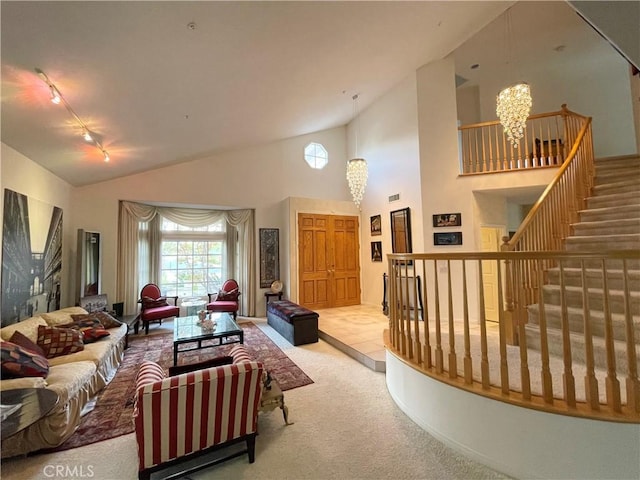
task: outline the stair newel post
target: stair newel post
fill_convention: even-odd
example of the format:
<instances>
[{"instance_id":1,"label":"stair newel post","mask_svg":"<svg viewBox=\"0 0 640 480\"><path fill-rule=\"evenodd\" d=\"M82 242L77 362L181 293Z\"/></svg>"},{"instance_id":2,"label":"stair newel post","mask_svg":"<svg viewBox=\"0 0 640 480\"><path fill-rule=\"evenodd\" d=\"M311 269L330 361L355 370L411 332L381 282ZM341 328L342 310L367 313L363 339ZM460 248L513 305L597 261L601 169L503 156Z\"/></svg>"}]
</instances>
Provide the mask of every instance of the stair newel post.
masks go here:
<instances>
[{"instance_id":1,"label":"stair newel post","mask_svg":"<svg viewBox=\"0 0 640 480\"><path fill-rule=\"evenodd\" d=\"M624 303L624 311L627 346L627 351L628 375L626 381L627 404L629 408L636 413L640 412L640 383L638 378L637 363L637 359L635 347L636 343L633 320L630 303L630 295L628 281L628 271L626 259L623 259L623 281Z\"/></svg>"},{"instance_id":2,"label":"stair newel post","mask_svg":"<svg viewBox=\"0 0 640 480\"><path fill-rule=\"evenodd\" d=\"M564 263L561 259L559 267L560 283L561 326L563 345L563 361L564 365L563 378L564 393L567 404L570 408L576 408L575 384L575 380L572 369L571 335L568 314L568 308L566 296L564 269Z\"/></svg>"},{"instance_id":3,"label":"stair newel post","mask_svg":"<svg viewBox=\"0 0 640 480\"><path fill-rule=\"evenodd\" d=\"M563 119L564 139L565 139L564 144L561 148L563 152L563 163L567 156L567 152L564 151L565 148L569 148L569 145L573 145L574 140L570 135L570 131L568 121L569 123L569 112L566 104L562 104L560 113Z\"/></svg>"},{"instance_id":4,"label":"stair newel post","mask_svg":"<svg viewBox=\"0 0 640 480\"><path fill-rule=\"evenodd\" d=\"M553 386L552 377L550 369L546 317L546 310L542 290L538 290L538 297L539 319L540 346L542 369L541 370L541 376L543 396L544 402L553 405ZM541 271L538 276L542 276Z\"/></svg>"},{"instance_id":5,"label":"stair newel post","mask_svg":"<svg viewBox=\"0 0 640 480\"><path fill-rule=\"evenodd\" d=\"M621 412L620 384L616 374L616 365L614 341L608 286L606 260L604 257L601 262L602 268L603 290L604 329L607 361L606 390L607 402L613 412Z\"/></svg>"},{"instance_id":6,"label":"stair newel post","mask_svg":"<svg viewBox=\"0 0 640 480\"><path fill-rule=\"evenodd\" d=\"M588 286L584 260L581 260L581 274L583 305L583 329L584 333L586 365L585 382L585 389L586 401L592 410L599 411L599 395L598 382L594 370L595 366L591 325Z\"/></svg>"}]
</instances>

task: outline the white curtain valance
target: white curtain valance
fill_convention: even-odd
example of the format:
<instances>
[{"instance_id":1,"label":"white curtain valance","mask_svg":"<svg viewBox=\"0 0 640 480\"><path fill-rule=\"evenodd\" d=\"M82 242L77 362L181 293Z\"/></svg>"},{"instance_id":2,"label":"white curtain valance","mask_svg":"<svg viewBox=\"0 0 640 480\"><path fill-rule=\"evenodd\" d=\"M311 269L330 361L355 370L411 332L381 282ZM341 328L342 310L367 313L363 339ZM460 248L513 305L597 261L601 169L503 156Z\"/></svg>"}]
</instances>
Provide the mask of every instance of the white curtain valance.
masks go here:
<instances>
[{"instance_id":1,"label":"white curtain valance","mask_svg":"<svg viewBox=\"0 0 640 480\"><path fill-rule=\"evenodd\" d=\"M223 219L238 231L238 255L239 261L232 274L236 279L243 293L241 311L243 315L255 316L255 295L251 292L255 290L254 215L254 209L226 210L218 210L162 207L126 201L120 201L118 245L118 267L116 291L119 298L124 299L126 313L133 313L137 308L137 298L140 287L138 283L138 242L139 238L138 223L149 222L149 234L156 239L160 238L160 221L151 222L160 215L177 224L188 227L200 227L209 225ZM159 241L153 241L151 258L159 262ZM157 270L152 264L150 270L152 281L157 282L155 279Z\"/></svg>"}]
</instances>

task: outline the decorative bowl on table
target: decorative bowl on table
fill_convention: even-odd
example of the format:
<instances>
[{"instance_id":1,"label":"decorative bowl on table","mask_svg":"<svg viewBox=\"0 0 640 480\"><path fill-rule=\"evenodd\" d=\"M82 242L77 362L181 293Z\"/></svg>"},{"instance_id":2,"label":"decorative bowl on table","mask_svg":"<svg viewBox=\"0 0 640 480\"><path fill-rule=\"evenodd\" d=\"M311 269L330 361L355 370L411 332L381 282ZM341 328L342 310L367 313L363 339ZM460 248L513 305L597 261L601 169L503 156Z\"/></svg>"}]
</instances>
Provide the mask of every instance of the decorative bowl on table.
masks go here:
<instances>
[{"instance_id":1,"label":"decorative bowl on table","mask_svg":"<svg viewBox=\"0 0 640 480\"><path fill-rule=\"evenodd\" d=\"M201 328L203 332L207 333L211 333L215 330L216 326L216 322L211 319L206 319L201 322Z\"/></svg>"},{"instance_id":2,"label":"decorative bowl on table","mask_svg":"<svg viewBox=\"0 0 640 480\"><path fill-rule=\"evenodd\" d=\"M271 291L274 293L278 293L282 292L283 288L283 284L281 281L277 280L271 284Z\"/></svg>"}]
</instances>

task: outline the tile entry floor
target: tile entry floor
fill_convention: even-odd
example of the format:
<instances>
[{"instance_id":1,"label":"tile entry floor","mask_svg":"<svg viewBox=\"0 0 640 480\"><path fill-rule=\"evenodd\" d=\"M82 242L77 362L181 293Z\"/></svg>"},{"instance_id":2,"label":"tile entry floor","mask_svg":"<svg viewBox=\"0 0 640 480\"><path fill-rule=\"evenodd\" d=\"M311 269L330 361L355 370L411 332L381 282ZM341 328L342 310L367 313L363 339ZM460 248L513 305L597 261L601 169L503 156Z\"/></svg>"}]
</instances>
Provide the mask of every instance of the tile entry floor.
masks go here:
<instances>
[{"instance_id":1,"label":"tile entry floor","mask_svg":"<svg viewBox=\"0 0 640 480\"><path fill-rule=\"evenodd\" d=\"M388 317L383 314L381 306L369 305L358 305L353 306L314 310L319 314L319 337L371 369L380 372L385 372L385 350L383 340L383 331L388 328L389 322Z\"/></svg>"}]
</instances>

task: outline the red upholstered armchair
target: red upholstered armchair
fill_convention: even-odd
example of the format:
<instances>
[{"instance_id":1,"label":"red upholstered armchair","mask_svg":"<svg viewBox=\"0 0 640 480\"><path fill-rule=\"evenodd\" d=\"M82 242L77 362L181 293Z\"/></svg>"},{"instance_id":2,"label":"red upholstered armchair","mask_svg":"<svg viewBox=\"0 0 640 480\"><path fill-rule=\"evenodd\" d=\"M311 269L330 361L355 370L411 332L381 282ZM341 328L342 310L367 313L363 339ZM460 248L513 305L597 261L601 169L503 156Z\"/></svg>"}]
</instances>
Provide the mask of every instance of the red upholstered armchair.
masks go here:
<instances>
[{"instance_id":1,"label":"red upholstered armchair","mask_svg":"<svg viewBox=\"0 0 640 480\"><path fill-rule=\"evenodd\" d=\"M238 284L234 279L230 279L225 281L220 291L216 293L209 293L209 302L207 306L207 310L215 312L222 312L231 313L235 320L237 316L237 312L239 308L239 296L241 295Z\"/></svg>"},{"instance_id":2,"label":"red upholstered armchair","mask_svg":"<svg viewBox=\"0 0 640 480\"><path fill-rule=\"evenodd\" d=\"M133 417L138 448L139 479L148 479L153 472L211 451L224 448L235 443L246 442L246 449L227 453L222 459L219 455L188 470L184 474L246 453L251 464L255 459L255 440L257 433L257 422L262 394L265 371L262 363L251 360L243 346L239 345L230 351L232 363L178 374L172 377L166 377L162 368L156 363L147 361L142 363L136 381L136 391Z\"/></svg>"},{"instance_id":3,"label":"red upholstered armchair","mask_svg":"<svg viewBox=\"0 0 640 480\"><path fill-rule=\"evenodd\" d=\"M166 297L161 295L159 287L153 283L149 283L142 288L138 302L141 306L140 318L145 329L145 334L148 334L150 322L156 322L162 323L162 319L179 316L179 308L177 305L178 296L172 296ZM173 299L174 306L168 303L167 299Z\"/></svg>"}]
</instances>

